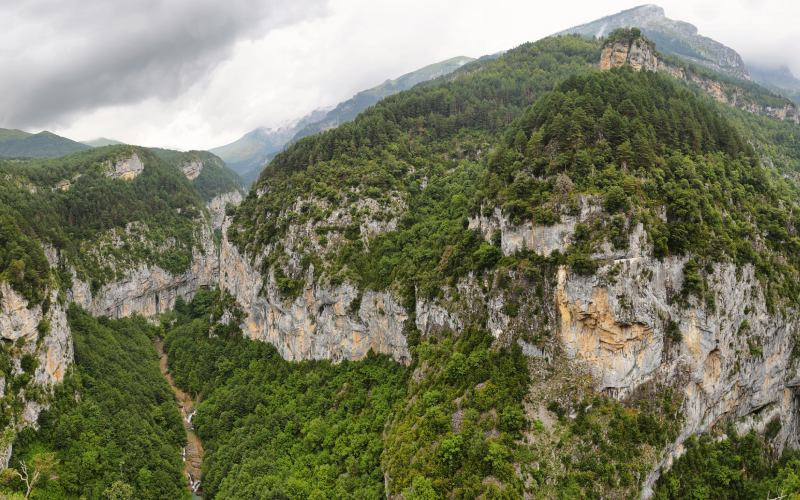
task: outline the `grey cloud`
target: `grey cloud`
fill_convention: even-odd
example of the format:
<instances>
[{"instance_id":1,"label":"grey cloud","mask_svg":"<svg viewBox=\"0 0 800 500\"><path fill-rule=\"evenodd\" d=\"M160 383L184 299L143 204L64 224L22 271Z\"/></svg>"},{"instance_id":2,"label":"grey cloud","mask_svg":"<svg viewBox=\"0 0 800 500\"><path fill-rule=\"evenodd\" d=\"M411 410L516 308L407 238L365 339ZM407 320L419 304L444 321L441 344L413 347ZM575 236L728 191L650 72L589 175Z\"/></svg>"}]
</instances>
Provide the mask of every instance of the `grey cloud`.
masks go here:
<instances>
[{"instance_id":1,"label":"grey cloud","mask_svg":"<svg viewBox=\"0 0 800 500\"><path fill-rule=\"evenodd\" d=\"M4 69L0 84L0 126L33 127L56 124L79 112L87 112L102 106L126 104L150 98L168 99L174 97L204 78L219 63L227 57L238 40L261 37L271 30L323 15L327 8L325 0L294 0L287 2L276 0L123 0L85 0L81 1L29 0L0 6L0 17L9 28L4 35L0 34L0 63Z\"/></svg>"}]
</instances>

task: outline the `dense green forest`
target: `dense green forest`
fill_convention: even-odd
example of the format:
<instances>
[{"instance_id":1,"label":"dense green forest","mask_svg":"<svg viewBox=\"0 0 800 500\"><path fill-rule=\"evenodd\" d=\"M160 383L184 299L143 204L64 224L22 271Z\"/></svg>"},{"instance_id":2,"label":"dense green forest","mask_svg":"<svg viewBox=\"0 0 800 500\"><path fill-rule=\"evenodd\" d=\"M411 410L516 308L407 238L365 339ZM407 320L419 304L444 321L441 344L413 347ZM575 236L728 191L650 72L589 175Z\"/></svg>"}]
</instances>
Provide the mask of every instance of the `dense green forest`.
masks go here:
<instances>
[{"instance_id":1,"label":"dense green forest","mask_svg":"<svg viewBox=\"0 0 800 500\"><path fill-rule=\"evenodd\" d=\"M348 226L324 225L317 229L317 245L307 240L300 249L304 269L314 263L315 272L337 282L347 279L362 283L366 287L383 285L387 278L404 290L416 283L430 292L443 280L493 264L494 250L480 244L478 236L465 228L466 217L478 208L477 190L485 170L485 156L504 128L541 94L555 87L557 82L572 74L592 71L600 50L600 43L566 36L523 45L494 60L481 61L467 65L446 78L427 83L410 90L387 98L360 115L354 122L298 142L276 157L239 209L228 235L242 249L257 255L265 246L274 249L264 263L265 275L270 264L287 262L281 242L290 224L321 221L331 213L331 206L349 206L364 198L376 200L379 206L390 207L392 198L402 199L408 206L399 222L399 230L376 241L376 249L391 252L384 256L377 250L367 257L358 224L367 218L388 219L398 215L387 209L373 212L351 208L352 220ZM282 289L289 295L297 292L301 269L283 279ZM299 199L305 202L301 211L287 211ZM439 266L438 252L453 258Z\"/></svg>"},{"instance_id":2,"label":"dense green forest","mask_svg":"<svg viewBox=\"0 0 800 500\"><path fill-rule=\"evenodd\" d=\"M11 467L20 468L23 461L30 465L49 455L51 467L34 490L33 498L51 499L74 498L176 499L188 497L180 451L185 442L185 435L173 396L160 372L152 340L158 330L141 317L121 320L96 319L74 306L68 313L74 342L75 365L63 384L58 386L50 408L39 417L39 431L29 428L20 432L15 443ZM25 491L19 480L9 483L12 488Z\"/></svg>"},{"instance_id":3,"label":"dense green forest","mask_svg":"<svg viewBox=\"0 0 800 500\"><path fill-rule=\"evenodd\" d=\"M220 158L206 151L193 151L183 152L158 148L149 148L152 152L162 160L178 169L182 168L184 164L193 161L202 163L202 169L200 174L190 182L204 200L208 201L218 195L242 189L242 181L234 171L228 168Z\"/></svg>"},{"instance_id":4,"label":"dense green forest","mask_svg":"<svg viewBox=\"0 0 800 500\"><path fill-rule=\"evenodd\" d=\"M741 264L754 264L771 290L786 298L795 299L800 291L798 277L800 240L792 229L800 224L795 207L799 190L776 171L765 168L744 136L715 104L665 76L649 72L636 73L627 68L568 79L528 109L506 133L504 144L490 157L484 204L498 204L514 221L533 220L546 225L559 220L559 213L574 210L577 194L598 195L610 217L584 232L571 251L573 269L593 271L587 258L605 238L627 245L627 238L616 234L632 221L643 221L657 257L686 254L699 256L695 266L729 260ZM702 282L689 291L702 296ZM666 222L657 213L666 208ZM618 226L615 213L623 215Z\"/></svg>"},{"instance_id":5,"label":"dense green forest","mask_svg":"<svg viewBox=\"0 0 800 500\"><path fill-rule=\"evenodd\" d=\"M772 458L774 454L767 445L763 437L753 432L741 436L731 427L724 436L703 435L690 438L686 444L686 451L658 481L653 499L737 499L776 498L795 499L800 497L800 457L796 451L786 450L779 460ZM771 423L765 431L768 438L776 429Z\"/></svg>"},{"instance_id":6,"label":"dense green forest","mask_svg":"<svg viewBox=\"0 0 800 500\"><path fill-rule=\"evenodd\" d=\"M203 489L207 496L217 498L383 498L383 480L380 459L383 448L382 432L393 405L405 395L406 370L387 357L370 355L362 361L333 364L329 361L286 362L272 345L243 338L237 329L208 323L212 313L221 307L220 300L209 293L200 292L190 304L177 303L174 317L165 319L168 324L176 323L166 331L165 342L175 383L202 399L194 424L206 450L203 474ZM213 325L216 336L209 337L209 328Z\"/></svg>"},{"instance_id":7,"label":"dense green forest","mask_svg":"<svg viewBox=\"0 0 800 500\"><path fill-rule=\"evenodd\" d=\"M239 179L210 154L197 156L208 164L191 184L181 171L181 165L197 155L160 151L156 154L147 149L128 146L108 146L55 159L41 160L0 160L0 272L17 290L34 303L41 301L50 280L47 261L37 241L49 244L95 289L111 280L121 277L130 268L142 262L156 264L173 273L182 273L190 265L199 219L204 214L204 201L218 194L238 189ZM111 163L137 154L145 165L142 174L129 182L105 176ZM69 285L69 275L61 272L62 285Z\"/></svg>"},{"instance_id":8,"label":"dense green forest","mask_svg":"<svg viewBox=\"0 0 800 500\"><path fill-rule=\"evenodd\" d=\"M634 226L642 222L655 259L687 256L675 301L711 312L717 307L704 279L720 261L754 266L770 308L794 312L800 296L799 127L721 106L701 91L664 75L621 68L601 73L596 66L602 42L567 36L523 45L497 58L477 61L448 76L382 100L348 125L300 140L274 159L236 213L228 237L247 255L265 255L258 272L271 277L286 300L301 296L309 273L324 284L354 283L360 290L391 290L409 313L403 330L412 356L408 367L371 352L360 361L285 361L271 344L242 337L243 314L225 292L199 290L189 303L182 300L155 325L141 318L121 320L98 319L73 306L68 313L75 344L75 366L34 428L19 433L11 466L35 464L45 470L32 498L181 498L188 495L179 452L186 439L174 400L158 369L152 338L163 337L175 383L200 402L193 423L205 447L202 489L207 498L377 498L398 494L407 500L445 498L625 498L637 495L665 447L679 436L684 422L682 391L650 380L619 399L597 390L596 381L555 347L553 282L558 266L567 265L574 274L592 275L605 260L600 248L625 249ZM69 286L66 269L51 271L40 242L49 242L95 289L142 261L179 273L189 266L205 201L238 185L238 179L209 154L111 146L52 160L0 160L0 276L33 303L48 308L50 285ZM800 492L800 461L792 452L776 458L769 442L778 430L770 423L764 434L691 437L683 455L656 485L655 498L764 498ZM527 250L504 256L499 233L485 237L469 225L476 216L501 212L512 223L550 226L578 213L588 203L600 214L577 226L565 249L545 256ZM464 329L417 331L417 305L432 298L458 306ZM493 295L506 301L498 308L508 318L527 316L526 330L490 329L490 308L480 300ZM139 154L147 168L131 182L105 176L110 161ZM23 373L8 381L12 390L28 383L36 365L30 354L19 363ZM185 161L203 160L203 173L190 183L180 170ZM3 374L12 373L10 347L3 345ZM6 474L8 488L23 492L22 482ZM676 323L665 334L681 337ZM346 314L359 309L357 297Z\"/></svg>"},{"instance_id":9,"label":"dense green forest","mask_svg":"<svg viewBox=\"0 0 800 500\"><path fill-rule=\"evenodd\" d=\"M597 264L587 257L607 239L617 247L627 246L627 234L637 222L644 222L657 256L696 254L689 267L698 270L696 286L685 291L703 298L703 269L714 262L752 263L769 287L769 301L800 296L798 272L800 241L796 235L798 188L783 175L797 172L799 156L791 126L724 107L701 92L664 75L621 68L606 73L594 70L600 43L563 36L520 46L498 59L471 64L446 79L430 82L382 101L352 123L300 141L276 157L256 186L238 211L228 236L242 249L254 254L270 249L261 270L276 269L281 291L290 298L299 293L306 269L313 265L315 274L333 282L350 281L375 290L393 286L410 300L414 290L426 297L468 273L494 267L500 261L498 250L466 227L467 218L498 205L514 224L530 220L547 226L578 210L580 197L594 197L610 216L597 225L582 228L567 256L555 255L557 261L570 263L575 271L591 272ZM360 228L365 220L388 220L397 217L397 229L379 235L366 244ZM314 223L316 234L284 250L284 238L291 225ZM350 206L351 221L346 226L328 222L334 206ZM763 164L764 139L779 153L778 163ZM377 212L357 204L367 197L378 201ZM293 252L299 252L301 266L287 265ZM392 209L398 199L405 203L400 210ZM289 210L300 199L300 211ZM666 221L659 216L665 206Z\"/></svg>"}]
</instances>

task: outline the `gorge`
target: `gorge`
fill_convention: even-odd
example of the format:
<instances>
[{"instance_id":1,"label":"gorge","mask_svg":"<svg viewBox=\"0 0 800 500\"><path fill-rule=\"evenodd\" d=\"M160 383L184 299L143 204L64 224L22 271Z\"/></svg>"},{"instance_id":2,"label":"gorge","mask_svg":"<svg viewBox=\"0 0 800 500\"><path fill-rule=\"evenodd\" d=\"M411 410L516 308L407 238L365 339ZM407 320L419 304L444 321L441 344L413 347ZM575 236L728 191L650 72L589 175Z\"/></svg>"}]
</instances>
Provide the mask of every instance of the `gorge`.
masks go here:
<instances>
[{"instance_id":1,"label":"gorge","mask_svg":"<svg viewBox=\"0 0 800 500\"><path fill-rule=\"evenodd\" d=\"M561 35L522 45L496 57L461 62L444 76L384 98L350 122L299 140L271 160L247 195L222 161L210 153L112 145L50 160L1 160L0 166L0 334L3 340L1 469L16 471L50 457L55 471L38 486L42 498L182 498L194 493L209 498L635 498L685 498L708 490L741 498L796 493L791 479L798 473L800 232L800 130L796 105L770 91L663 54L637 29L621 29L597 39ZM23 483L12 477L7 484L19 494Z\"/></svg>"}]
</instances>

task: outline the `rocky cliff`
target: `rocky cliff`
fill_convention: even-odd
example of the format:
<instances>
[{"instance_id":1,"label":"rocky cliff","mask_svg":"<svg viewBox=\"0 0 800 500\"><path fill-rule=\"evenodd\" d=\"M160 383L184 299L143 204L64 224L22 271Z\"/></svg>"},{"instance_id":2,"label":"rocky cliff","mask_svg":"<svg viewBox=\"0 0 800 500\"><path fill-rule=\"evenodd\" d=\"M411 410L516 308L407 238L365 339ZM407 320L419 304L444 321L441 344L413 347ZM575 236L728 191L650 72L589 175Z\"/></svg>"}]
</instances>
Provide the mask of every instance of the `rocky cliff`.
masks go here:
<instances>
[{"instance_id":1,"label":"rocky cliff","mask_svg":"<svg viewBox=\"0 0 800 500\"><path fill-rule=\"evenodd\" d=\"M698 87L719 102L751 113L769 116L773 118L800 123L800 113L795 104L787 99L778 98L770 99L771 104L765 104L750 96L742 87L732 84L722 82L698 73L690 68L676 65L659 58L652 44L640 37L629 40L620 40L607 43L602 50L599 64L601 71L628 65L636 71L660 71Z\"/></svg>"},{"instance_id":2,"label":"rocky cliff","mask_svg":"<svg viewBox=\"0 0 800 500\"><path fill-rule=\"evenodd\" d=\"M125 272L123 277L106 284L93 293L89 284L79 279L75 271L52 246L44 245L45 254L51 266L55 269L66 267L72 275L72 287L65 293L66 303L60 302L58 291L52 291L46 306L39 304L32 306L5 282L0 282L0 338L12 367L11 375L29 377L30 381L23 388L15 393L5 390L10 381L0 376L0 394L4 407L13 417L0 438L0 469L7 467L13 441L17 431L36 422L40 412L47 407L47 399L54 385L62 381L73 361L73 345L65 311L68 302L76 303L93 314L118 318L139 314L150 317L173 308L178 297L189 300L199 288L212 288L218 285L219 267L218 249L214 242L213 229L220 225L227 204L242 201L239 191L218 196L209 205L209 218L198 223L195 236L195 246L189 268L181 274L173 274L155 265L141 264ZM114 170L121 179L136 169L136 158L118 163ZM33 356L36 361L32 373L25 374L22 359ZM14 404L22 410L11 411Z\"/></svg>"},{"instance_id":3,"label":"rocky cliff","mask_svg":"<svg viewBox=\"0 0 800 500\"><path fill-rule=\"evenodd\" d=\"M118 160L112 163L108 163L106 175L112 178L124 180L132 180L141 174L144 169L144 165L142 161L136 153L133 153L130 157Z\"/></svg>"},{"instance_id":4,"label":"rocky cliff","mask_svg":"<svg viewBox=\"0 0 800 500\"><path fill-rule=\"evenodd\" d=\"M58 302L58 292L51 292L48 307L38 304L32 307L25 298L21 296L3 281L0 285L0 337L4 354L10 363L11 370L6 375L10 378L0 377L0 395L3 413L9 415L10 421L0 437L0 469L6 468L11 454L13 440L18 430L35 423L40 412L47 407L47 399L54 385L61 382L73 360L73 346L64 306ZM12 378L25 381L18 391L7 390Z\"/></svg>"},{"instance_id":5,"label":"rocky cliff","mask_svg":"<svg viewBox=\"0 0 800 500\"><path fill-rule=\"evenodd\" d=\"M331 359L337 361L347 359L360 359L370 351L388 354L401 362L409 362L410 356L403 330L408 314L389 292L360 291L348 283L336 286L315 282L312 268L307 274L302 292L297 298L287 299L279 293L273 272L265 281L260 271L261 258L252 259L243 254L228 240L224 226L220 255L220 288L230 293L245 313L243 332L251 338L272 343L285 359Z\"/></svg>"},{"instance_id":6,"label":"rocky cliff","mask_svg":"<svg viewBox=\"0 0 800 500\"><path fill-rule=\"evenodd\" d=\"M681 429L677 439L664 449L644 484L643 497L648 498L662 470L683 453L683 443L689 436L707 431L725 418L734 422L741 433L753 429L762 433L769 422L777 419L781 428L774 441L778 448L800 446L798 439L800 366L793 350L800 328L800 320L792 308L779 312L769 311L764 290L751 265L738 268L732 264L715 264L706 282L713 300L681 299L686 257L654 258L646 233L640 224L632 230L628 247L624 252L602 252L593 256L605 263L589 276L570 272L565 265L558 268L547 297L552 297L554 323L550 328L557 342L538 347L524 343L528 356L551 358L562 354L592 374L596 391L624 401L647 383L679 389L683 400ZM499 231L504 255L525 249L546 256L555 251L566 252L577 224L602 215L602 209L585 202L581 214L551 226L513 225L498 209L490 216L475 216L469 223L488 239ZM499 330L532 328L502 313L514 298L502 293L480 299L490 307L489 325L499 324ZM446 311L438 314L442 319L453 313ZM449 325L460 323L444 319Z\"/></svg>"},{"instance_id":7,"label":"rocky cliff","mask_svg":"<svg viewBox=\"0 0 800 500\"><path fill-rule=\"evenodd\" d=\"M730 264L717 264L708 280L715 307L693 302L684 307L676 298L682 286L684 259L668 258L661 261L645 255L637 258L614 260L589 277L578 276L561 267L558 272L555 300L560 322L557 328L561 345L568 356L588 366L596 378L597 389L615 397L623 399L644 384L652 381L681 389L684 401L682 429L678 438L664 450L660 461L645 481L643 496L649 496L660 470L682 454L684 440L694 434L707 431L723 418L734 420L741 432L754 428L762 432L769 421L776 419L781 423L776 443L798 447L798 390L800 374L792 349L800 324L795 313L772 314L767 311L763 290L750 265L740 270Z\"/></svg>"},{"instance_id":8,"label":"rocky cliff","mask_svg":"<svg viewBox=\"0 0 800 500\"><path fill-rule=\"evenodd\" d=\"M590 38L594 37L601 38L620 28L639 28L649 39L654 41L667 53L687 59L697 64L736 78L749 79L748 71L740 55L734 50L710 38L700 35L697 27L689 23L667 18L664 9L656 5L649 4L636 7L581 25L565 30L557 34L578 34Z\"/></svg>"}]
</instances>

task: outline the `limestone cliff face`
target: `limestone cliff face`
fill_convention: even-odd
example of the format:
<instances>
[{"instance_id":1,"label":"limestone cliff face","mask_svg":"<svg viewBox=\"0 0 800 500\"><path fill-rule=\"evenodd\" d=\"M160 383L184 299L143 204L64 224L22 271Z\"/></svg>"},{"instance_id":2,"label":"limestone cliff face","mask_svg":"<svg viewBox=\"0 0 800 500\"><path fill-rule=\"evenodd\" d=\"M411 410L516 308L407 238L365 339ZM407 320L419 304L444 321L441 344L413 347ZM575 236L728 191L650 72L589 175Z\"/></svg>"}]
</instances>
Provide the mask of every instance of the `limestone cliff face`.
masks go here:
<instances>
[{"instance_id":1,"label":"limestone cliff face","mask_svg":"<svg viewBox=\"0 0 800 500\"><path fill-rule=\"evenodd\" d=\"M136 314L150 317L173 308L177 297L189 300L200 287L214 287L217 281L219 262L216 248L209 227L201 226L197 234L198 244L194 250L190 267L181 275L174 275L157 266L143 264L127 272L123 279L106 284L95 293L91 291L90 286L73 275L73 285L68 294L68 299L95 315L105 315L115 318L125 317Z\"/></svg>"},{"instance_id":2,"label":"limestone cliff face","mask_svg":"<svg viewBox=\"0 0 800 500\"><path fill-rule=\"evenodd\" d=\"M0 339L7 341L12 363L12 375L20 374L23 370L21 360L24 355L32 355L38 362L30 382L14 396L22 406L22 412L12 412L11 424L0 434L0 470L6 468L11 454L13 440L17 431L35 423L40 412L47 407L46 395L50 394L54 385L61 382L73 360L73 345L64 307L58 303L57 293L53 291L50 297L51 304L45 313L41 305L29 307L29 302L3 281L0 285ZM7 380L0 376L0 393L4 394ZM44 324L49 324L47 328L40 328ZM27 396L30 392L35 396Z\"/></svg>"},{"instance_id":3,"label":"limestone cliff face","mask_svg":"<svg viewBox=\"0 0 800 500\"><path fill-rule=\"evenodd\" d=\"M648 498L662 470L683 453L683 443L689 436L707 431L723 419L730 419L742 433L750 429L761 431L775 418L781 423L776 445L797 447L800 404L800 365L791 352L800 329L800 318L795 311L769 312L763 289L751 265L738 269L732 264L716 264L706 281L714 303L688 298L688 303L681 299L686 258L655 259L643 225L631 227L627 249L617 250L604 243L593 256L601 265L595 274L587 276L571 273L563 266L557 269L552 283L545 283L543 298L553 301L553 307L539 307L539 300L524 287L509 291L495 289L473 277L458 284L458 295L465 299L460 303L418 304L417 323L421 330L439 327L456 329L469 322L472 310L500 342L508 342L516 331L517 342L527 356L548 359L562 355L592 372L598 391L623 400L647 383L673 387L683 395L683 421L679 437L665 449L644 484L643 495ZM579 214L552 226L512 225L500 211L471 218L469 226L480 231L487 241L499 232L503 253L507 255L525 249L544 255L568 249L576 222L588 222L603 214L601 209L586 199ZM543 331L554 333L554 341L531 342L523 337ZM515 313L510 313L508 304L514 304Z\"/></svg>"},{"instance_id":4,"label":"limestone cliff face","mask_svg":"<svg viewBox=\"0 0 800 500\"><path fill-rule=\"evenodd\" d=\"M644 496L649 496L661 469L682 453L684 440L694 434L708 430L723 417L733 419L742 431L752 428L762 430L771 419L780 419L781 430L777 440L780 445L798 446L798 415L797 388L800 384L800 372L792 354L794 338L800 329L797 314L772 314L768 312L762 288L750 266L738 269L731 264L717 264L707 282L714 296L715 308L692 300L687 308L676 300L683 283L684 258L668 258L661 261L644 255L640 257L611 261L591 276L576 276L562 267L558 272L555 299L559 320L557 331L561 345L568 356L586 365L593 372L599 389L614 397L623 398L643 384L654 380L684 392L684 421L681 435L663 453L662 459L645 482Z\"/></svg>"},{"instance_id":5,"label":"limestone cliff face","mask_svg":"<svg viewBox=\"0 0 800 500\"><path fill-rule=\"evenodd\" d=\"M607 70L627 64L631 66L635 71L647 70L648 71L657 71L659 67L659 60L650 46L643 39L639 38L629 43L620 41L611 44L603 48L601 54L600 69Z\"/></svg>"},{"instance_id":6,"label":"limestone cliff face","mask_svg":"<svg viewBox=\"0 0 800 500\"><path fill-rule=\"evenodd\" d=\"M214 197L207 205L211 218L211 225L213 229L221 229L225 216L225 210L228 205L238 206L241 202L243 198L241 192L237 191L232 191L230 192L221 194Z\"/></svg>"},{"instance_id":7,"label":"limestone cliff face","mask_svg":"<svg viewBox=\"0 0 800 500\"><path fill-rule=\"evenodd\" d=\"M246 315L242 328L249 338L273 343L284 358L293 360L310 359L353 360L363 358L369 350L390 355L399 362L409 362L410 354L403 331L404 323L408 316L406 311L389 292L364 291L361 297L355 287L347 283L335 286L314 282L313 271L308 272L304 291L294 300L285 300L278 291L275 278L271 275L265 280L259 271L260 265L259 258L252 265L249 256L240 254L237 248L228 240L223 227L223 239L220 252L220 288L231 293Z\"/></svg>"},{"instance_id":8,"label":"limestone cliff face","mask_svg":"<svg viewBox=\"0 0 800 500\"><path fill-rule=\"evenodd\" d=\"M800 111L790 100L785 100L784 105L774 106L758 103L749 98L741 88L730 85L724 85L718 81L666 62L658 58L651 45L642 39L638 38L630 42L620 41L614 42L604 47L601 53L600 69L605 70L628 65L636 71L660 71L699 87L717 101L751 113L769 116L773 118L800 123Z\"/></svg>"},{"instance_id":9,"label":"limestone cliff face","mask_svg":"<svg viewBox=\"0 0 800 500\"><path fill-rule=\"evenodd\" d=\"M181 168L183 173L189 180L193 180L197 178L200 174L202 170L204 165L202 161L196 160L192 160L184 163Z\"/></svg>"},{"instance_id":10,"label":"limestone cliff face","mask_svg":"<svg viewBox=\"0 0 800 500\"><path fill-rule=\"evenodd\" d=\"M550 225L537 225L532 222L525 222L518 225L513 224L497 207L490 215L480 214L469 219L469 228L477 230L481 233L485 240L491 242L494 234L499 233L501 240L501 248L504 255L509 255L524 249L531 250L543 256L548 256L557 250L563 252L567 247L578 223L585 222L593 217L600 215L602 211L597 200L589 197L582 197L580 201L580 208L578 216L562 215L558 223Z\"/></svg>"},{"instance_id":11,"label":"limestone cliff face","mask_svg":"<svg viewBox=\"0 0 800 500\"><path fill-rule=\"evenodd\" d=\"M136 153L132 153L131 157L122 159L117 161L112 164L109 162L108 168L106 174L109 177L124 180L132 180L142 173L144 169L144 165L142 161Z\"/></svg>"}]
</instances>

